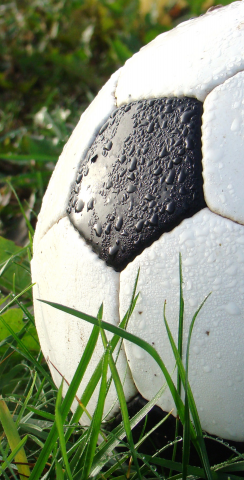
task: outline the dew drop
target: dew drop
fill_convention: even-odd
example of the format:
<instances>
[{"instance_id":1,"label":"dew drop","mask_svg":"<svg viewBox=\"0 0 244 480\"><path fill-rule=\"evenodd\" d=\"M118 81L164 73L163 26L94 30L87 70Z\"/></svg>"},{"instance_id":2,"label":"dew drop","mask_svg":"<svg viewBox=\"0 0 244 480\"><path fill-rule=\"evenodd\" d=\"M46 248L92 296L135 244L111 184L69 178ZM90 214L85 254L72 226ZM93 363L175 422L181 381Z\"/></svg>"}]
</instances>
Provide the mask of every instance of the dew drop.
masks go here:
<instances>
[{"instance_id":1,"label":"dew drop","mask_svg":"<svg viewBox=\"0 0 244 480\"><path fill-rule=\"evenodd\" d=\"M118 246L116 242L115 244L110 247L109 250L109 254L110 256L114 256L119 250L119 244Z\"/></svg>"},{"instance_id":2,"label":"dew drop","mask_svg":"<svg viewBox=\"0 0 244 480\"><path fill-rule=\"evenodd\" d=\"M87 211L91 210L92 208L93 210L94 200L93 198L92 198L88 201L87 206Z\"/></svg>"},{"instance_id":3,"label":"dew drop","mask_svg":"<svg viewBox=\"0 0 244 480\"><path fill-rule=\"evenodd\" d=\"M237 305L233 302L229 302L228 304L224 305L225 310L230 314L233 315L240 315L241 311L238 305Z\"/></svg>"},{"instance_id":4,"label":"dew drop","mask_svg":"<svg viewBox=\"0 0 244 480\"><path fill-rule=\"evenodd\" d=\"M77 183L80 183L82 179L83 176L82 173L78 173L76 180Z\"/></svg>"},{"instance_id":5,"label":"dew drop","mask_svg":"<svg viewBox=\"0 0 244 480\"><path fill-rule=\"evenodd\" d=\"M158 225L158 216L155 212L155 214L153 214L151 218L149 220L150 224L154 226Z\"/></svg>"},{"instance_id":6,"label":"dew drop","mask_svg":"<svg viewBox=\"0 0 244 480\"><path fill-rule=\"evenodd\" d=\"M136 189L137 189L135 185L130 184L127 189L128 194L129 193L132 193L136 191Z\"/></svg>"},{"instance_id":7,"label":"dew drop","mask_svg":"<svg viewBox=\"0 0 244 480\"><path fill-rule=\"evenodd\" d=\"M210 373L212 369L211 368L210 366L206 365L203 367L203 371L206 373Z\"/></svg>"},{"instance_id":8,"label":"dew drop","mask_svg":"<svg viewBox=\"0 0 244 480\"><path fill-rule=\"evenodd\" d=\"M144 358L145 354L144 355L144 350L141 348L135 345L133 347L133 353L136 359L140 360Z\"/></svg>"},{"instance_id":9,"label":"dew drop","mask_svg":"<svg viewBox=\"0 0 244 480\"><path fill-rule=\"evenodd\" d=\"M122 216L118 216L115 226L115 228L118 232L121 228L123 223L123 218Z\"/></svg>"},{"instance_id":10,"label":"dew drop","mask_svg":"<svg viewBox=\"0 0 244 480\"><path fill-rule=\"evenodd\" d=\"M155 198L155 196L154 196L149 193L147 193L145 197L146 200L149 201L156 199Z\"/></svg>"},{"instance_id":11,"label":"dew drop","mask_svg":"<svg viewBox=\"0 0 244 480\"><path fill-rule=\"evenodd\" d=\"M83 200L82 199L78 199L75 209L76 212L79 213L83 210L84 206L85 205Z\"/></svg>"},{"instance_id":12,"label":"dew drop","mask_svg":"<svg viewBox=\"0 0 244 480\"><path fill-rule=\"evenodd\" d=\"M126 155L121 155L121 157L119 159L120 163L124 163L126 159Z\"/></svg>"},{"instance_id":13,"label":"dew drop","mask_svg":"<svg viewBox=\"0 0 244 480\"><path fill-rule=\"evenodd\" d=\"M135 170L137 165L137 158L135 157L134 156L129 167L129 171L131 172Z\"/></svg>"},{"instance_id":14,"label":"dew drop","mask_svg":"<svg viewBox=\"0 0 244 480\"><path fill-rule=\"evenodd\" d=\"M108 234L110 233L111 229L111 223L108 223L105 229L105 234L109 235Z\"/></svg>"},{"instance_id":15,"label":"dew drop","mask_svg":"<svg viewBox=\"0 0 244 480\"><path fill-rule=\"evenodd\" d=\"M176 172L174 168L173 167L166 179L166 183L169 184L173 184L173 183L175 176Z\"/></svg>"},{"instance_id":16,"label":"dew drop","mask_svg":"<svg viewBox=\"0 0 244 480\"><path fill-rule=\"evenodd\" d=\"M147 130L148 133L152 133L154 130L154 125L155 127L154 122L151 122L148 127Z\"/></svg>"},{"instance_id":17,"label":"dew drop","mask_svg":"<svg viewBox=\"0 0 244 480\"><path fill-rule=\"evenodd\" d=\"M102 233L102 226L100 222L98 222L94 225L94 229L95 231L97 236L100 237Z\"/></svg>"},{"instance_id":18,"label":"dew drop","mask_svg":"<svg viewBox=\"0 0 244 480\"><path fill-rule=\"evenodd\" d=\"M176 206L175 202L173 200L171 201L166 205L165 210L170 214L174 213Z\"/></svg>"},{"instance_id":19,"label":"dew drop","mask_svg":"<svg viewBox=\"0 0 244 480\"><path fill-rule=\"evenodd\" d=\"M139 220L138 223L137 222L135 229L136 227L136 230L138 233L141 232L142 229L144 224L144 220Z\"/></svg>"}]
</instances>

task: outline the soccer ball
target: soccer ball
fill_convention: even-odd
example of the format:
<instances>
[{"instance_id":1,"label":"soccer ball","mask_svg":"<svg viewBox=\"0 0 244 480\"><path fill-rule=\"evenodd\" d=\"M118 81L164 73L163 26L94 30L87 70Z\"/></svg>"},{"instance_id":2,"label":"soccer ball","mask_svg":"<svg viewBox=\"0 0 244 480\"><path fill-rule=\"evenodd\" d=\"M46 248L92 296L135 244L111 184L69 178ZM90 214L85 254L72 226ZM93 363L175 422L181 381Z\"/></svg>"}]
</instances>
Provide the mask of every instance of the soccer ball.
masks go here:
<instances>
[{"instance_id":1,"label":"soccer ball","mask_svg":"<svg viewBox=\"0 0 244 480\"><path fill-rule=\"evenodd\" d=\"M37 329L45 358L50 360L51 373L57 386L61 383L61 374L70 382L86 345L92 328L89 324L37 301L43 299L62 304L95 316L102 301L104 305L103 319L118 326L129 305L137 272L140 266L138 289L140 295L128 326L129 331L143 338L155 347L175 379L175 361L163 322L163 304L167 299L166 318L176 341L178 329L179 290L179 251L182 255L183 287L185 306L183 345L185 354L188 330L193 314L208 293L213 292L198 315L193 332L190 351L189 378L203 429L215 435L238 441L244 440L244 187L244 1L238 1L228 6L214 9L199 18L190 20L161 35L126 62L109 80L80 119L57 164L44 198L35 233L32 266L34 302ZM164 383L163 375L151 357L133 343L125 342L118 359L117 365L128 403L138 392L147 400L151 399ZM81 395L104 350L100 341L78 391ZM111 386L105 405L109 418L119 410L115 388ZM166 413L175 407L170 392L167 388L157 403ZM98 393L97 388L87 408L93 414Z\"/></svg>"}]
</instances>

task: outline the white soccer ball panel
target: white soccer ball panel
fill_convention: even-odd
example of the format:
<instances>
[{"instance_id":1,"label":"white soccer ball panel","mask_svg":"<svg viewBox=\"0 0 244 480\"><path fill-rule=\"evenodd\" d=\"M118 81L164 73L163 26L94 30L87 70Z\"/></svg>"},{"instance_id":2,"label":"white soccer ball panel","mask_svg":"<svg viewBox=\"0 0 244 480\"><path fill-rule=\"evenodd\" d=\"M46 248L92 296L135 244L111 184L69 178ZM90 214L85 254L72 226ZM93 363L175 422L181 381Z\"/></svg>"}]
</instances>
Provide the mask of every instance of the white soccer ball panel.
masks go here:
<instances>
[{"instance_id":1,"label":"white soccer ball panel","mask_svg":"<svg viewBox=\"0 0 244 480\"><path fill-rule=\"evenodd\" d=\"M203 171L204 185L204 194L207 205L213 211L223 216L231 219L239 223L244 224L244 199L243 176L240 172L244 172L244 72L240 72L217 87L208 95L204 103L204 107L202 131Z\"/></svg>"},{"instance_id":2,"label":"white soccer ball panel","mask_svg":"<svg viewBox=\"0 0 244 480\"><path fill-rule=\"evenodd\" d=\"M113 74L109 80L100 91L96 97L83 114L80 119L70 138L65 146L56 166L43 199L42 207L38 219L34 240L36 245L49 229L58 221L66 215L66 211L70 194L70 190L76 176L77 168L81 160L86 154L88 149L93 142L100 128L116 107L115 89L120 70Z\"/></svg>"},{"instance_id":3,"label":"white soccer ball panel","mask_svg":"<svg viewBox=\"0 0 244 480\"><path fill-rule=\"evenodd\" d=\"M103 319L115 325L119 324L119 274L109 267L92 252L90 248L75 230L67 218L63 218L50 229L39 243L32 261L32 280L37 283L33 290L36 324L44 356L52 362L67 381L71 381L88 341L92 328L91 324L39 302L38 299L47 300L71 307L96 317L101 304L104 303L104 312ZM129 400L137 392L131 378L124 352L122 348L117 363L117 367L123 381L127 371L126 380L124 386L126 396ZM100 338L98 344L78 391L80 397L104 351ZM114 385L112 385L105 406L106 413L111 408L117 397ZM63 377L49 364L55 383L59 386ZM98 392L97 389L88 406L88 411L93 414L96 404ZM64 393L68 386L64 382ZM88 421L84 416L83 423ZM107 332L108 338L113 336ZM77 407L76 401L73 410Z\"/></svg>"},{"instance_id":4,"label":"white soccer ball panel","mask_svg":"<svg viewBox=\"0 0 244 480\"><path fill-rule=\"evenodd\" d=\"M160 35L153 41L128 60L121 71L116 92L118 106L135 100L168 96L192 96L203 101L208 93L216 86L224 82L227 78L244 69L244 51L243 47L244 37L243 19L244 15L244 2L239 1L231 4L226 7L217 9L195 19L184 22L171 31Z\"/></svg>"},{"instance_id":5,"label":"white soccer ball panel","mask_svg":"<svg viewBox=\"0 0 244 480\"><path fill-rule=\"evenodd\" d=\"M193 332L190 353L189 381L192 388L203 429L222 437L237 440L243 439L244 423L243 398L244 313L244 227L204 209L191 218L185 220L170 233L165 233L122 271L120 275L120 314L123 315L132 291L135 276L140 266L140 274L138 288L140 296L128 326L129 331L143 338L156 348L170 373L174 372L175 362L164 325L163 316L163 306L166 299L166 317L175 340L177 342L179 307L179 251L182 255L183 279L183 290L185 306L184 325L184 353L185 353L189 327L192 317L207 294L212 293L197 318ZM139 391L145 398L150 399L155 395L163 383L164 379L153 359L141 349L126 341L125 348L133 378ZM174 405L169 388L157 403L168 412Z\"/></svg>"}]
</instances>

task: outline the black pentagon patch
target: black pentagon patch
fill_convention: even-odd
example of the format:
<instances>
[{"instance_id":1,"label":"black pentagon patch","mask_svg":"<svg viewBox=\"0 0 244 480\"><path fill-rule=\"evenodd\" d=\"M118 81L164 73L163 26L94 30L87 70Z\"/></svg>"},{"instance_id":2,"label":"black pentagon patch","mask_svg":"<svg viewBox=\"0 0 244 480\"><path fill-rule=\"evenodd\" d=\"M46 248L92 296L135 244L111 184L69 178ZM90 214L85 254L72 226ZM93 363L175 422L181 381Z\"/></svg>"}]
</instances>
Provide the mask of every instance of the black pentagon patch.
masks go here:
<instances>
[{"instance_id":1,"label":"black pentagon patch","mask_svg":"<svg viewBox=\"0 0 244 480\"><path fill-rule=\"evenodd\" d=\"M79 166L75 184L72 189L68 209L69 217L72 223L99 256L116 270L120 271L141 252L164 233L171 230L185 218L189 217L206 206L203 193L201 141L201 131L202 103L196 99L185 97L181 98L165 98L134 102L116 109L102 127L84 159Z\"/></svg>"}]
</instances>

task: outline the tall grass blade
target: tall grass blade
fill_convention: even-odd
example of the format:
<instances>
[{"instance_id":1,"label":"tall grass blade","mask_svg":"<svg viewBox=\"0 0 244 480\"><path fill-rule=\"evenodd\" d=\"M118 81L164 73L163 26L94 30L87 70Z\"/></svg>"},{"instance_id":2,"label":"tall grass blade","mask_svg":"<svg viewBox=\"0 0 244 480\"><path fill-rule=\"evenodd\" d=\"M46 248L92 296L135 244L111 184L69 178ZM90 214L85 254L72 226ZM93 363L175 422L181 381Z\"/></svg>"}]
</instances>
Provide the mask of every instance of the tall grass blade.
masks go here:
<instances>
[{"instance_id":1,"label":"tall grass blade","mask_svg":"<svg viewBox=\"0 0 244 480\"><path fill-rule=\"evenodd\" d=\"M107 461L106 457L117 447L121 440L125 437L126 433L124 425L118 425L113 431L108 434L106 441L101 444L98 448L98 452L96 453L91 471L91 475L93 476L97 475L106 463ZM143 408L130 419L130 429L134 428L150 411L157 402L162 395L167 386L166 381L159 391L152 400L147 403ZM143 438L137 443L136 448L138 448L143 442Z\"/></svg>"},{"instance_id":2,"label":"tall grass blade","mask_svg":"<svg viewBox=\"0 0 244 480\"><path fill-rule=\"evenodd\" d=\"M182 359L183 345L183 329L184 311L184 307L183 288L182 267L182 262L181 255L179 252L179 270L180 290L180 298L179 313L178 334L178 351L181 359ZM180 396L181 394L181 378L179 370L179 367L177 367L177 389Z\"/></svg>"},{"instance_id":3,"label":"tall grass blade","mask_svg":"<svg viewBox=\"0 0 244 480\"><path fill-rule=\"evenodd\" d=\"M134 443L132 435L131 428L128 411L125 397L121 381L112 355L110 352L109 359L109 365L117 393L120 405L121 412L124 426L128 442L130 447L131 453L137 473L139 479L141 480L141 475L134 446ZM104 346L109 343L107 341L106 335L103 329L101 329L101 334Z\"/></svg>"},{"instance_id":4,"label":"tall grass blade","mask_svg":"<svg viewBox=\"0 0 244 480\"><path fill-rule=\"evenodd\" d=\"M13 300L11 300L5 305L4 306L0 311L0 315L2 315L11 305L15 303L16 299L20 297L26 293L32 288L34 284L30 284L32 285L29 285L18 294L11 299Z\"/></svg>"},{"instance_id":5,"label":"tall grass blade","mask_svg":"<svg viewBox=\"0 0 244 480\"><path fill-rule=\"evenodd\" d=\"M32 236L34 235L34 230L28 218L27 217L24 209L17 194L17 193L12 185L8 180L7 182L8 184L15 196L19 205L21 212L25 220L26 224L27 227L29 231Z\"/></svg>"},{"instance_id":6,"label":"tall grass blade","mask_svg":"<svg viewBox=\"0 0 244 480\"><path fill-rule=\"evenodd\" d=\"M51 377L40 364L31 353L22 341L19 334L14 332L10 325L6 322L1 314L4 309L4 307L0 313L0 320L16 341L21 350L18 349L14 347L13 348L28 359L36 368L37 370L41 372L44 377L51 383L53 388L56 389L56 387ZM8 305L12 303L10 301Z\"/></svg>"},{"instance_id":7,"label":"tall grass blade","mask_svg":"<svg viewBox=\"0 0 244 480\"><path fill-rule=\"evenodd\" d=\"M212 479L209 462L203 437L202 430L199 417L193 395L188 381L188 397L189 405L194 424L196 435L192 429L191 422L189 426L191 433L192 440L195 446L202 461L208 480ZM181 377L182 382L185 386L186 379L185 378L185 370L177 348L167 322L166 318L165 309L164 305L164 320L171 347L173 351L179 370ZM207 300L210 294L204 299L204 300L199 307L195 313L192 320L191 324L190 333L189 331L190 337L196 319L198 314ZM185 424L185 421L181 423Z\"/></svg>"},{"instance_id":8,"label":"tall grass blade","mask_svg":"<svg viewBox=\"0 0 244 480\"><path fill-rule=\"evenodd\" d=\"M66 470L69 480L73 480L72 474L71 472L69 463L66 450L66 444L64 436L63 425L65 418L62 417L62 407L61 409L62 400L63 380L62 380L57 396L56 400L55 411L55 420L59 436L59 442Z\"/></svg>"},{"instance_id":9,"label":"tall grass blade","mask_svg":"<svg viewBox=\"0 0 244 480\"><path fill-rule=\"evenodd\" d=\"M62 419L65 419L70 409L77 391L91 358L96 345L99 334L99 329L95 326L92 331L90 337L80 361L69 387L62 404ZM55 423L51 429L43 449L33 470L31 474L30 480L36 480L41 475L50 454L53 448L58 437L58 431Z\"/></svg>"},{"instance_id":10,"label":"tall grass blade","mask_svg":"<svg viewBox=\"0 0 244 480\"><path fill-rule=\"evenodd\" d=\"M0 464L0 474L4 474L6 469L11 467L10 466L14 459L19 466L24 466L17 463L16 457L17 459L19 454L22 449L23 451L24 445L25 445L28 438L27 434L18 444L12 451L11 453L4 462ZM23 472L24 471L20 472L18 468L17 466L18 471L22 478L28 478L30 477ZM27 467L29 466L27 465L26 465Z\"/></svg>"},{"instance_id":11,"label":"tall grass blade","mask_svg":"<svg viewBox=\"0 0 244 480\"><path fill-rule=\"evenodd\" d=\"M16 425L19 425L21 419L23 415L29 401L32 395L34 386L36 381L37 374L35 371L33 378L33 380L30 387L28 392L25 396L23 404L20 410L16 421Z\"/></svg>"},{"instance_id":12,"label":"tall grass blade","mask_svg":"<svg viewBox=\"0 0 244 480\"><path fill-rule=\"evenodd\" d=\"M89 475L95 452L98 440L101 424L106 396L107 388L107 376L109 356L109 347L105 351L103 362L102 375L99 393L99 398L93 417L91 425L88 431L88 444L86 449L84 453L84 466L82 474L82 480L87 480Z\"/></svg>"},{"instance_id":13,"label":"tall grass blade","mask_svg":"<svg viewBox=\"0 0 244 480\"><path fill-rule=\"evenodd\" d=\"M165 365L155 348L148 343L144 340L132 334L121 328L104 321L101 321L101 327L105 330L107 330L113 333L119 337L121 337L137 345L143 349L152 356L162 371L167 382L169 388L173 397L180 416L182 422L184 422L184 405L181 399L178 394L177 390ZM61 311L65 312L74 316L81 319L85 320L94 325L100 326L97 318L88 315L71 308L56 303L43 300L38 300L53 307ZM176 349L178 354L177 347Z\"/></svg>"},{"instance_id":14,"label":"tall grass blade","mask_svg":"<svg viewBox=\"0 0 244 480\"><path fill-rule=\"evenodd\" d=\"M61 465L57 462L55 463L56 479L57 480L64 480L64 473Z\"/></svg>"},{"instance_id":15,"label":"tall grass blade","mask_svg":"<svg viewBox=\"0 0 244 480\"><path fill-rule=\"evenodd\" d=\"M182 260L181 253L179 253L179 267L180 295L179 312L178 335L178 351L181 359L182 359L183 345L183 331L184 309L183 287L182 266ZM177 390L180 397L181 395L181 378L179 370L179 368L177 365ZM175 438L179 437L178 436L179 430L179 423L178 414L177 412L175 431ZM172 456L172 461L176 460L175 459L177 448L177 442L174 444ZM172 472L170 472L169 476L171 476Z\"/></svg>"},{"instance_id":16,"label":"tall grass blade","mask_svg":"<svg viewBox=\"0 0 244 480\"><path fill-rule=\"evenodd\" d=\"M18 471L20 475L21 480L24 480L25 477L29 478L30 472L26 455L18 433L17 427L7 406L4 400L0 396L0 419L10 447L13 453L16 449L17 452L14 457L17 464Z\"/></svg>"},{"instance_id":17,"label":"tall grass blade","mask_svg":"<svg viewBox=\"0 0 244 480\"><path fill-rule=\"evenodd\" d=\"M73 415L72 422L74 424L80 421L80 419L85 409L82 406L86 407L100 379L102 372L102 358L98 364L94 371L90 380L88 383L80 400L80 404L77 408L75 414ZM136 292L140 270L138 269L137 275L135 281L132 295L131 300L129 307L122 320L120 324L120 328L125 328L132 313L136 304L139 294L136 295ZM120 340L120 336L114 335L110 341L111 352L112 354L117 345ZM66 435L66 442L74 430L74 427L68 429Z\"/></svg>"}]
</instances>

